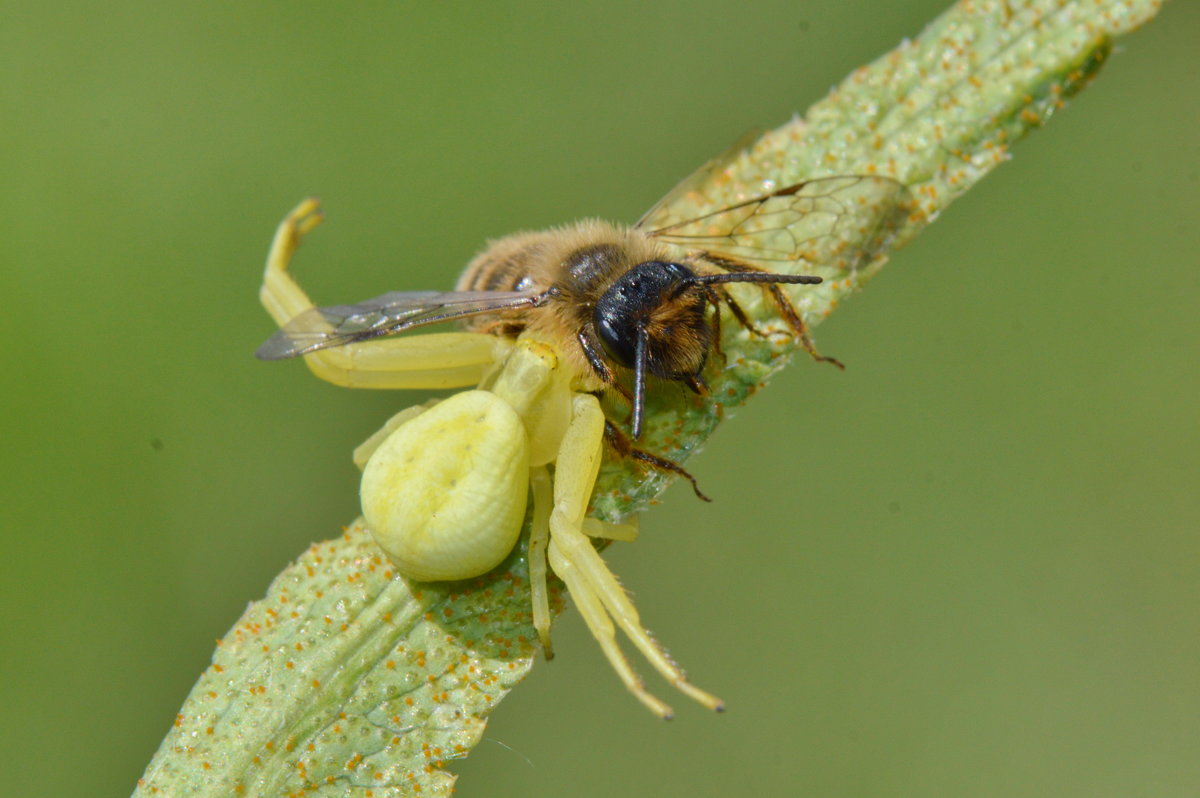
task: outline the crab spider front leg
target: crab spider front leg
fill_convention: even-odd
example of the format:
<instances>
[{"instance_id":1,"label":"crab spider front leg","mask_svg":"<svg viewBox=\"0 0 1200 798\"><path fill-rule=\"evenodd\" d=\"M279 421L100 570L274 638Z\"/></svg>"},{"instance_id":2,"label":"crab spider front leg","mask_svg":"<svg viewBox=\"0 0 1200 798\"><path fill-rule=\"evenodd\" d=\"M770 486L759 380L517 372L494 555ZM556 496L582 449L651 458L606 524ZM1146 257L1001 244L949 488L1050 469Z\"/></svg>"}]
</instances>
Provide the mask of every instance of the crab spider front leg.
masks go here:
<instances>
[{"instance_id":1,"label":"crab spider front leg","mask_svg":"<svg viewBox=\"0 0 1200 798\"><path fill-rule=\"evenodd\" d=\"M512 345L502 337L473 333L438 333L426 335L378 339L367 344L359 343L307 353L303 358L315 375L334 384L346 387L395 389L464 387L477 384ZM259 299L280 327L297 316L313 308L314 304L288 271L289 264L302 238L323 220L317 199L309 198L300 203L279 225L268 257Z\"/></svg>"},{"instance_id":2,"label":"crab spider front leg","mask_svg":"<svg viewBox=\"0 0 1200 798\"><path fill-rule=\"evenodd\" d=\"M682 692L710 709L723 710L723 701L691 684L682 671L642 626L635 607L582 530L585 514L602 455L605 417L597 399L587 393L574 396L572 420L563 438L557 459L554 484L554 506L550 516L549 562L554 571L566 584L576 604L609 661L632 693L647 707L664 719L672 717L673 712L670 707L647 691L643 682L634 671L616 643L614 620L661 675Z\"/></svg>"}]
</instances>

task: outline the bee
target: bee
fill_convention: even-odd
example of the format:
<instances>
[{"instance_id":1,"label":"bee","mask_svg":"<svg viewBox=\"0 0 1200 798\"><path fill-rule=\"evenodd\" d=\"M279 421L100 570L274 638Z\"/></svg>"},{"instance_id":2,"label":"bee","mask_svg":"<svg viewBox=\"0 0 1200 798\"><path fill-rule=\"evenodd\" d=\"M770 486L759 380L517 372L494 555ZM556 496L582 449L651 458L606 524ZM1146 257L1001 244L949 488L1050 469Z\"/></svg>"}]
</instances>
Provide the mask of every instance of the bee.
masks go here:
<instances>
[{"instance_id":1,"label":"bee","mask_svg":"<svg viewBox=\"0 0 1200 798\"><path fill-rule=\"evenodd\" d=\"M761 334L727 286L740 283L758 285L797 341L814 359L841 364L817 352L801 314L781 285L819 285L822 275L771 271L763 263L848 275L883 251L899 224L905 188L889 178L854 174L803 181L705 214L677 219L677 203L697 180L689 178L631 227L590 220L543 232L520 233L495 241L471 261L452 292L393 292L353 305L316 307L286 270L300 238L322 219L315 199L303 202L279 225L259 296L281 328L258 349L257 357L270 360L302 356L317 376L350 387L439 388L477 386L436 404L404 410L355 451L355 461L363 470L361 497L366 525L402 576L419 581L459 580L484 574L506 559L530 516L528 556L534 623L547 659L552 655L546 579L548 565L563 582L613 667L634 695L660 717L671 717L671 708L649 693L616 644L613 621L671 684L710 709L722 709L721 700L694 686L641 624L636 610L589 538L633 539L637 525L604 523L586 514L605 444L650 465L690 477L679 465L631 445L642 438L648 386L674 382L697 394L707 393L704 369L720 346L722 308L751 333ZM597 397L616 395L629 405L628 438L604 412ZM397 337L396 333L453 320L465 321L466 331Z\"/></svg>"},{"instance_id":2,"label":"bee","mask_svg":"<svg viewBox=\"0 0 1200 798\"><path fill-rule=\"evenodd\" d=\"M754 330L742 309L722 285L741 282L763 285L802 346L817 360L838 362L817 352L801 315L778 286L782 284L820 284L822 276L773 273L739 256L749 254L757 261L805 262L804 247L833 234L842 214L824 211L830 229L781 247L777 240L824 202L837 204L864 194L899 195L903 187L886 177L855 176L822 178L790 186L718 211L655 229L646 229L653 212L631 228L592 219L548 231L516 234L494 242L467 266L453 292L393 292L353 305L310 309L290 320L256 351L259 358L269 360L287 358L403 332L418 327L463 318L468 329L516 338L526 329L555 343L582 391L615 390L632 403L630 431L634 441L642 436L647 375L684 384L696 393L706 392L701 373L719 336L720 304L726 305L741 324ZM666 247L671 244L693 248L682 259ZM875 254L875 247L854 252L858 258ZM631 375L631 390L620 378L622 372Z\"/></svg>"}]
</instances>

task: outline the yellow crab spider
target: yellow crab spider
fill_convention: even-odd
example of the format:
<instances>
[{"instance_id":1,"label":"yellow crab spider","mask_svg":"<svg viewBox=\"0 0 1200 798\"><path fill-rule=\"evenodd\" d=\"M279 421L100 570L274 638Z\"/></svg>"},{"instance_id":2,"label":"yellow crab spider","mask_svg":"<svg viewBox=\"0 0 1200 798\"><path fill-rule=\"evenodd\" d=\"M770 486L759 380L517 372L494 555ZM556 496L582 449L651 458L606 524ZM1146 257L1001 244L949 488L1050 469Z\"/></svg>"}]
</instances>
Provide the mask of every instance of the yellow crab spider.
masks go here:
<instances>
[{"instance_id":1,"label":"yellow crab spider","mask_svg":"<svg viewBox=\"0 0 1200 798\"><path fill-rule=\"evenodd\" d=\"M606 418L595 395L574 389L572 374L553 345L527 331L514 341L481 333L455 333L381 339L303 353L314 374L341 386L402 388L479 386L432 405L403 410L355 451L355 462L363 468L361 495L364 517L377 543L403 576L419 581L459 580L483 574L504 560L519 538L530 494L533 500L529 553L533 622L547 657L552 656L546 563L566 585L594 637L628 689L658 717L671 718L672 708L649 692L616 643L614 622L668 682L707 708L722 710L721 700L695 686L642 626L636 609L595 548L589 536L628 540L636 536L636 525L610 525L585 516L603 452ZM287 270L300 238L321 221L315 200L306 200L279 225L267 263L261 294L263 305L281 327L315 307Z\"/></svg>"},{"instance_id":2,"label":"yellow crab spider","mask_svg":"<svg viewBox=\"0 0 1200 798\"><path fill-rule=\"evenodd\" d=\"M438 333L407 338L381 338L368 346L354 345L320 350L305 354L304 360L314 374L324 380L343 387L396 389L430 389L463 387L477 384L511 346L511 342L503 337L463 333ZM314 308L312 301L289 274L287 268L301 238L323 220L317 200L309 198L298 205L278 227L272 244L259 295L263 306L280 327Z\"/></svg>"}]
</instances>

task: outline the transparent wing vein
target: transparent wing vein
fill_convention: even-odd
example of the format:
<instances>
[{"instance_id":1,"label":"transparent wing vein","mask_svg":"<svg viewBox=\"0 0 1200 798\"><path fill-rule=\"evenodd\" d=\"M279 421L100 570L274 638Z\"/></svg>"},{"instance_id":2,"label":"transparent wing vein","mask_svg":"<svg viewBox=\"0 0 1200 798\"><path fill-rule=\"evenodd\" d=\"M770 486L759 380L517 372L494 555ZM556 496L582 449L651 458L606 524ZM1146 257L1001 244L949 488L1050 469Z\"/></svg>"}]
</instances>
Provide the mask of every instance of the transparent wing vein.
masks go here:
<instances>
[{"instance_id":1,"label":"transparent wing vein","mask_svg":"<svg viewBox=\"0 0 1200 798\"><path fill-rule=\"evenodd\" d=\"M889 178L861 175L816 178L710 213L652 230L648 235L679 246L742 258L751 261L800 261L813 266L829 266L839 270L852 270L885 249L906 218L908 193L903 185Z\"/></svg>"},{"instance_id":2,"label":"transparent wing vein","mask_svg":"<svg viewBox=\"0 0 1200 798\"><path fill-rule=\"evenodd\" d=\"M544 302L547 295L537 292L480 292L392 292L355 304L313 308L293 318L264 343L255 353L259 358L269 360L293 357L322 349L344 345L427 325L473 315L534 307Z\"/></svg>"}]
</instances>

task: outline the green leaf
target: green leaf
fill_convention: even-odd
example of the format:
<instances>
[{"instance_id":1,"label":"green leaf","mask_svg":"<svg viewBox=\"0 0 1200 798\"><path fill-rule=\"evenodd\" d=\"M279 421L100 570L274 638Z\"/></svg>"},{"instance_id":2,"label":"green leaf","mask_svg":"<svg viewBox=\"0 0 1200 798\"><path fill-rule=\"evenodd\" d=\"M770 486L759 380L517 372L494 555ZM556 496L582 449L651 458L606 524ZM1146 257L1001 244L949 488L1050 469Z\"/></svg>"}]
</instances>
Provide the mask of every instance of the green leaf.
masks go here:
<instances>
[{"instance_id":1,"label":"green leaf","mask_svg":"<svg viewBox=\"0 0 1200 798\"><path fill-rule=\"evenodd\" d=\"M181 795L340 795L450 794L454 778L442 769L445 761L463 756L481 738L486 714L531 667L534 651L523 559L517 557L484 578L461 584L413 585L396 576L360 521L338 538L314 545L275 579L264 599L253 603L217 646L212 663L196 684L135 793Z\"/></svg>"},{"instance_id":2,"label":"green leaf","mask_svg":"<svg viewBox=\"0 0 1200 798\"><path fill-rule=\"evenodd\" d=\"M413 586L395 575L359 521L337 539L315 545L284 571L218 644L211 667L198 679L134 795L309 795L348 796L449 795L454 782L443 763L464 756L480 738L488 713L531 668L535 653L523 542L502 567L468 583ZM680 220L802 181L833 175L889 176L909 188L889 192L884 181L866 180L837 199L853 223L823 245L858 244L871 258L820 257L822 285L798 303L809 326L815 326L884 264L888 248L904 244L952 201L1006 158L1010 145L1047 120L1093 78L1111 51L1113 39L1148 21L1160 5L1154 0L1039 0L962 2L934 21L919 37L855 72L806 114L761 137L750 148L715 163L673 196L663 213ZM647 448L682 462L700 447L729 407L741 404L785 364L797 346L785 335L754 336L736 325L726 325L723 340L725 364L708 399L659 399L649 407ZM636 512L665 487L668 477L611 457L603 466L593 499L595 515L614 521ZM779 324L754 290L737 295L756 324L769 329Z\"/></svg>"}]
</instances>

